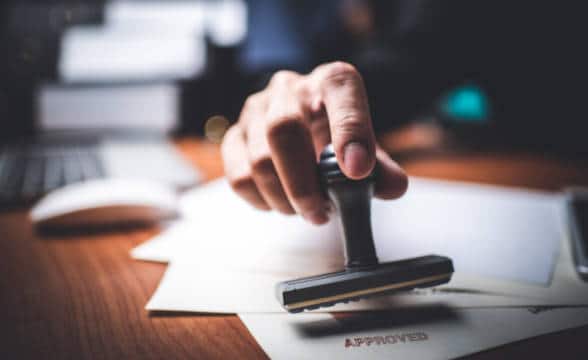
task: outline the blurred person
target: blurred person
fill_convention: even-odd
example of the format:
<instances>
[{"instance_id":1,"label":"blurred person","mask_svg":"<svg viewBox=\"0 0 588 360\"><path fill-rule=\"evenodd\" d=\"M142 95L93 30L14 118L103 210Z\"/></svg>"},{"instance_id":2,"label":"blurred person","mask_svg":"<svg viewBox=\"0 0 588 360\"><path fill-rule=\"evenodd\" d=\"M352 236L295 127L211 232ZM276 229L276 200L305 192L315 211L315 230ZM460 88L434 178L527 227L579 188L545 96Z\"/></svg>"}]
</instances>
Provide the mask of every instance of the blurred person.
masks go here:
<instances>
[{"instance_id":1,"label":"blurred person","mask_svg":"<svg viewBox=\"0 0 588 360\"><path fill-rule=\"evenodd\" d=\"M504 139L512 137L519 143L544 147L566 146L573 151L586 151L584 136L578 134L582 86L576 81L584 68L573 46L582 33L576 26L582 23L574 18L581 11L554 3L445 1L412 0L378 1L355 0L314 2L251 0L250 35L243 54L243 65L262 79L270 79L264 87L247 98L237 121L228 131L223 141L222 150L226 174L234 190L256 208L290 214L298 213L312 223L321 224L327 221L326 199L322 195L315 169L318 154L325 145L332 142L342 171L351 179L363 179L379 164L375 196L389 200L401 196L407 188L407 175L376 143L375 132L401 125L431 103L446 89L465 82L481 84L493 103L494 126Z\"/></svg>"}]
</instances>

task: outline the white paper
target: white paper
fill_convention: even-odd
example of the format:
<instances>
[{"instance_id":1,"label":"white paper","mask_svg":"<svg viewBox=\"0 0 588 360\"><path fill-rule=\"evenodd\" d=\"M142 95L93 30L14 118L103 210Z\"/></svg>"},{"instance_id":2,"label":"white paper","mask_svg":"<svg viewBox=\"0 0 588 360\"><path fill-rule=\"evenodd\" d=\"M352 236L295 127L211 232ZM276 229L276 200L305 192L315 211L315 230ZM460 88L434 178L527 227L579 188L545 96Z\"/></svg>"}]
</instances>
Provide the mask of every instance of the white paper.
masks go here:
<instances>
[{"instance_id":1,"label":"white paper","mask_svg":"<svg viewBox=\"0 0 588 360\"><path fill-rule=\"evenodd\" d=\"M559 195L496 187L416 179L411 180L411 189L399 201L373 201L372 222L379 252L385 260L394 260L432 253L447 255L453 259L456 271L472 273L500 278L547 285L552 273L559 242L562 236L561 217L562 201Z\"/></svg>"},{"instance_id":2,"label":"white paper","mask_svg":"<svg viewBox=\"0 0 588 360\"><path fill-rule=\"evenodd\" d=\"M230 270L188 263L171 263L168 268L157 289L147 304L146 309L152 311L178 311L208 313L284 313L275 295L275 286L278 282L288 280L299 276L266 272ZM483 293L479 294L473 291L464 293L460 291L422 290L419 291L373 298L316 310L316 312L329 312L383 310L394 308L403 308L421 305L443 305L457 308L472 307L546 305L553 305L548 300L518 296L502 296Z\"/></svg>"},{"instance_id":3,"label":"white paper","mask_svg":"<svg viewBox=\"0 0 588 360\"><path fill-rule=\"evenodd\" d=\"M289 261L290 270L281 272L276 270L271 261L260 259L260 263L266 267L235 268L228 264L204 260L200 263L175 261L170 264L158 288L146 306L147 310L234 313L284 312L275 297L275 284L281 281L308 275L320 273L321 264L328 264L311 259L307 261L298 259ZM543 287L499 280L456 272L449 284L430 289L421 289L409 292L364 300L348 304L340 304L333 307L319 309L318 312L358 311L381 310L422 306L445 306L453 308L474 308L528 306L588 306L588 283L581 281L575 272L568 238L561 240L561 249L551 286ZM283 262L288 260L271 257L274 261Z\"/></svg>"},{"instance_id":4,"label":"white paper","mask_svg":"<svg viewBox=\"0 0 588 360\"><path fill-rule=\"evenodd\" d=\"M312 263L292 264L295 269L289 273L281 273L274 271L239 270L212 266L206 262L199 264L188 262L173 262L169 266L158 288L146 306L147 311L182 311L208 313L284 313L275 296L275 285L279 282L314 273ZM562 260L558 265L558 270L550 287L527 286L464 274L456 273L449 284L430 289L423 289L386 296L378 297L316 310L315 312L336 312L382 310L428 306L443 306L455 308L519 307L524 306L588 306L588 285L577 278L573 271L572 262L562 256Z\"/></svg>"},{"instance_id":5,"label":"white paper","mask_svg":"<svg viewBox=\"0 0 588 360\"><path fill-rule=\"evenodd\" d=\"M336 318L329 314L239 314L240 318L269 357L275 359L380 359L384 358L413 359L445 359L463 356L527 338L588 324L588 308L561 308L539 311L535 309L514 308L504 309L466 309L458 310L441 307L431 307L398 312L354 314Z\"/></svg>"},{"instance_id":6,"label":"white paper","mask_svg":"<svg viewBox=\"0 0 588 360\"><path fill-rule=\"evenodd\" d=\"M402 199L395 201L374 200L372 207L372 222L377 251L381 261L389 261L429 254L447 255L453 259L456 272L472 274L543 285L549 285L562 233L561 214L562 201L559 195L468 184L437 181L411 178L409 191ZM181 201L181 209L184 219L154 239L133 250L132 255L137 259L161 261L177 260L201 262L203 257L231 265L264 265L263 259L298 256L306 259L310 256L327 259L329 264L341 268L343 259L341 244L334 221L325 226L319 227L308 224L299 217L289 217L255 210L235 195L225 181L221 180L187 194ZM288 263L271 262L281 267L274 270L284 271L292 268ZM214 248L221 251L222 255L210 255Z\"/></svg>"},{"instance_id":7,"label":"white paper","mask_svg":"<svg viewBox=\"0 0 588 360\"><path fill-rule=\"evenodd\" d=\"M233 194L224 182L220 181L188 194L180 201L184 220L175 224L151 241L133 250L133 257L160 261L173 260L156 292L146 306L147 310L210 312L223 313L283 312L275 298L274 287L280 281L337 270L343 266L341 243L333 223L320 227L309 225L298 217L286 217L273 213L255 211ZM520 202L516 211L503 211L508 214L526 211L540 213L542 222L536 226L542 228L545 239L538 239L532 243L542 243L549 249L531 259L521 257L520 262L526 263L528 274L510 273L511 277L526 281L514 282L506 277L502 279L476 274L498 267L508 267L503 263L505 258L517 261L517 257L509 253L488 257L491 251L500 252L501 242L494 242L498 250L487 249L486 245L481 246L482 252L476 252L476 241L462 242L463 249L442 244L435 245L426 239L423 243L424 253L433 252L430 247L442 246L452 251L448 254L454 259L457 270L450 284L433 289L419 290L320 310L339 311L367 310L442 304L456 308L500 306L588 305L588 287L575 276L568 246L558 222L559 197L536 193L522 193L489 187L464 185L467 195L479 200L478 205L493 203L484 197L494 196L494 206L483 207L499 214L500 206L498 198L511 196ZM435 198L435 189L442 194L456 192L451 201L463 204L468 201L459 200L462 189L450 189L454 184L413 179L412 191L427 199L409 199L414 206L427 200L433 205L442 201ZM503 217L502 222L518 230L512 235L502 228L493 233L505 234L498 239L520 243L520 251L525 251L526 237L516 238L529 227L519 227ZM549 287L538 286L532 280L537 278L533 272L540 272L550 281L553 257L558 251L560 243L563 247L553 282ZM394 246L377 242L380 258L394 260ZM433 225L423 231L413 222L414 231L434 236L436 232L443 233L443 228L452 228L449 218L437 231ZM473 210L459 212L481 223L481 217ZM382 203L374 206L379 212L375 217L391 212ZM400 257L419 256L403 248ZM478 263L467 263L467 256L477 257ZM460 262L472 267L471 272L459 267ZM502 244L509 252L516 248L508 244ZM405 208L416 216L420 212ZM410 245L414 252L418 251L417 246Z\"/></svg>"}]
</instances>

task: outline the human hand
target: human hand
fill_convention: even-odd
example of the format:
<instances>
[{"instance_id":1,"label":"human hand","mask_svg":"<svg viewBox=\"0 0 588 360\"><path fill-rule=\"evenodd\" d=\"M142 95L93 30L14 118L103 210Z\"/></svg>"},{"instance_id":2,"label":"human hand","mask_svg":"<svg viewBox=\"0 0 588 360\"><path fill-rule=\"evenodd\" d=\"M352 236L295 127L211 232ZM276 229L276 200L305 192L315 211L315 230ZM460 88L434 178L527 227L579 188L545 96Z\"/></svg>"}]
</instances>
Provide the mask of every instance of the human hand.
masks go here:
<instances>
[{"instance_id":1,"label":"human hand","mask_svg":"<svg viewBox=\"0 0 588 360\"><path fill-rule=\"evenodd\" d=\"M248 97L244 105L237 123L228 130L223 140L222 149L225 173L233 189L256 208L267 210L273 209L285 214L299 213L307 220L315 224L327 223L327 200L321 190L316 169L318 156L326 144L332 143L340 168L346 176L352 179L361 179L370 174L377 161L378 171L375 187L375 196L384 199L395 199L406 191L408 182L406 174L377 144L372 126L366 92L361 75L352 65L342 62L335 62L318 66L310 74L304 75L289 71L279 71L274 75L265 89Z\"/></svg>"}]
</instances>

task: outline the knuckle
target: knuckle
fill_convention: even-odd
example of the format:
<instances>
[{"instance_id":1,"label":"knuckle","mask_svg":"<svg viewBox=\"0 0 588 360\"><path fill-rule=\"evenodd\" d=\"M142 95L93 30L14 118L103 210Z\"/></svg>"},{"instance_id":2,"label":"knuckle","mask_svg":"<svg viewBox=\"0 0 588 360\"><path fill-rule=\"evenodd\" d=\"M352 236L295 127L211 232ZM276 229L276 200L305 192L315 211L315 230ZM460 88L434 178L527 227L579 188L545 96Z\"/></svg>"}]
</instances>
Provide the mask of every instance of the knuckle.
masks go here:
<instances>
[{"instance_id":1,"label":"knuckle","mask_svg":"<svg viewBox=\"0 0 588 360\"><path fill-rule=\"evenodd\" d=\"M247 97L244 103L243 108L245 110L260 107L263 102L263 95L260 91Z\"/></svg>"},{"instance_id":2,"label":"knuckle","mask_svg":"<svg viewBox=\"0 0 588 360\"><path fill-rule=\"evenodd\" d=\"M270 80L269 85L270 87L277 86L283 86L288 85L296 78L296 74L294 72L286 70L280 70L273 74Z\"/></svg>"},{"instance_id":3,"label":"knuckle","mask_svg":"<svg viewBox=\"0 0 588 360\"><path fill-rule=\"evenodd\" d=\"M324 74L324 79L326 83L338 85L343 85L350 81L356 81L361 79L361 77L355 66L345 62L338 61L336 62L330 63L325 66L323 74Z\"/></svg>"},{"instance_id":4,"label":"knuckle","mask_svg":"<svg viewBox=\"0 0 588 360\"><path fill-rule=\"evenodd\" d=\"M366 131L366 124L365 120L358 114L354 112L350 111L344 113L339 116L337 121L332 125L334 128L334 132L338 134L342 134L363 135Z\"/></svg>"},{"instance_id":5,"label":"knuckle","mask_svg":"<svg viewBox=\"0 0 588 360\"><path fill-rule=\"evenodd\" d=\"M295 95L297 99L302 99L308 96L310 91L309 86L309 82L308 78L304 77L298 81L294 82L291 86L293 94Z\"/></svg>"},{"instance_id":6,"label":"knuckle","mask_svg":"<svg viewBox=\"0 0 588 360\"><path fill-rule=\"evenodd\" d=\"M300 129L302 126L303 113L301 112L292 112L273 117L267 124L267 133L268 139L272 139L279 138L283 136L287 136Z\"/></svg>"},{"instance_id":7,"label":"knuckle","mask_svg":"<svg viewBox=\"0 0 588 360\"><path fill-rule=\"evenodd\" d=\"M347 62L341 61L333 61L335 62L328 63L326 66L327 71L331 71L335 73L357 73L355 66Z\"/></svg>"},{"instance_id":8,"label":"knuckle","mask_svg":"<svg viewBox=\"0 0 588 360\"><path fill-rule=\"evenodd\" d=\"M241 131L237 126L233 125L233 126L229 128L223 137L222 142L220 147L221 157L222 158L225 170L230 167L235 165L235 158L234 153L240 149L238 136L242 136Z\"/></svg>"},{"instance_id":9,"label":"knuckle","mask_svg":"<svg viewBox=\"0 0 588 360\"><path fill-rule=\"evenodd\" d=\"M235 137L239 135L240 130L236 124L235 124L228 128L224 135L221 144L221 153L224 154L229 151L230 151L231 143L237 138Z\"/></svg>"}]
</instances>

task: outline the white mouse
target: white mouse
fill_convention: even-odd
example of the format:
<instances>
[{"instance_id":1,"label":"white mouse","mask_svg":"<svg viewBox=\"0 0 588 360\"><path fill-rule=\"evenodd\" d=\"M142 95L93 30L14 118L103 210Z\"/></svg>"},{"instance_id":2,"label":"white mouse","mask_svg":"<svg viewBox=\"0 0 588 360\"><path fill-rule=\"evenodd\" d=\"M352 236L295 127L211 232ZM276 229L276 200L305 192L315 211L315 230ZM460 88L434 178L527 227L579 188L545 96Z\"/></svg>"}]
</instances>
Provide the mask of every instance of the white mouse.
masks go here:
<instances>
[{"instance_id":1,"label":"white mouse","mask_svg":"<svg viewBox=\"0 0 588 360\"><path fill-rule=\"evenodd\" d=\"M93 180L69 185L51 192L41 199L31 210L30 217L35 226L51 228L75 228L85 226L95 227L100 226L126 225L150 223L177 215L177 195L173 189L158 182L143 180L109 178Z\"/></svg>"}]
</instances>

